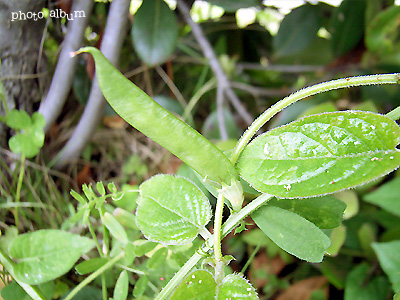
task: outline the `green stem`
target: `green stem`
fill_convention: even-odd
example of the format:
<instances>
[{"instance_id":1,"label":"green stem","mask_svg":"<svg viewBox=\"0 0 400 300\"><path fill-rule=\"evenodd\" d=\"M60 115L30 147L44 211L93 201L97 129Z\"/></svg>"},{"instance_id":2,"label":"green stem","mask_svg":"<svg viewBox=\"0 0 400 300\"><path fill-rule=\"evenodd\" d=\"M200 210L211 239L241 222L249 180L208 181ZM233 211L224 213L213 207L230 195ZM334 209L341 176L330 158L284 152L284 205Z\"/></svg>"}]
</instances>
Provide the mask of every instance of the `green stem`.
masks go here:
<instances>
[{"instance_id":1,"label":"green stem","mask_svg":"<svg viewBox=\"0 0 400 300\"><path fill-rule=\"evenodd\" d=\"M400 73L395 73L393 74L382 74L363 76L350 77L326 82L314 85L300 90L288 96L271 107L258 117L246 131L236 145L230 159L235 164L240 154L257 131L277 113L286 107L295 102L313 95L332 90L357 86L384 84L396 84L400 83Z\"/></svg>"},{"instance_id":2,"label":"green stem","mask_svg":"<svg viewBox=\"0 0 400 300\"><path fill-rule=\"evenodd\" d=\"M246 263L242 269L240 273L244 274L244 273L252 261L259 250L261 246L259 245L261 244L258 244L250 256Z\"/></svg>"},{"instance_id":3,"label":"green stem","mask_svg":"<svg viewBox=\"0 0 400 300\"><path fill-rule=\"evenodd\" d=\"M225 237L230 232L238 225L241 220L271 199L273 196L266 194L262 194L247 205L237 213L231 215L222 227L222 237ZM175 275L167 284L157 296L154 300L165 300L168 296L193 268L200 260L203 256L196 252L185 264ZM213 247L214 241L213 237L205 242L207 246L202 249L206 252L208 251Z\"/></svg>"},{"instance_id":4,"label":"green stem","mask_svg":"<svg viewBox=\"0 0 400 300\"><path fill-rule=\"evenodd\" d=\"M214 232L214 248L215 270L215 278L217 285L221 283L224 276L224 265L221 247L221 232L223 212L224 202L224 197L220 192L217 198L217 202L215 211Z\"/></svg>"},{"instance_id":5,"label":"green stem","mask_svg":"<svg viewBox=\"0 0 400 300\"><path fill-rule=\"evenodd\" d=\"M107 300L108 298L108 294L107 290L106 281L105 273L102 273L101 276L102 288L102 292L103 300Z\"/></svg>"},{"instance_id":6,"label":"green stem","mask_svg":"<svg viewBox=\"0 0 400 300\"><path fill-rule=\"evenodd\" d=\"M19 215L18 204L20 201L20 197L23 179L25 171L25 157L23 154L21 157L21 164L20 171L18 179L16 195L15 201L17 204L16 208L15 209L15 224L18 229L19 227Z\"/></svg>"},{"instance_id":7,"label":"green stem","mask_svg":"<svg viewBox=\"0 0 400 300\"><path fill-rule=\"evenodd\" d=\"M215 79L211 79L200 88L193 96L189 101L188 105L185 107L184 112L182 115L182 120L187 120L189 117L194 107L203 95L207 92L216 87L216 81Z\"/></svg>"},{"instance_id":8,"label":"green stem","mask_svg":"<svg viewBox=\"0 0 400 300\"><path fill-rule=\"evenodd\" d=\"M91 223L89 218L88 223L89 231L92 237L95 242L96 246L100 256L103 257L104 257L104 254L99 243L94 229L92 224Z\"/></svg>"},{"instance_id":9,"label":"green stem","mask_svg":"<svg viewBox=\"0 0 400 300\"><path fill-rule=\"evenodd\" d=\"M119 260L125 256L124 252L121 252L120 254L116 256L104 265L87 277L74 288L68 295L64 300L70 300L81 290L87 285L100 275L110 268Z\"/></svg>"},{"instance_id":10,"label":"green stem","mask_svg":"<svg viewBox=\"0 0 400 300\"><path fill-rule=\"evenodd\" d=\"M394 121L398 120L399 118L400 120L400 106L398 106L398 107L386 114L386 116Z\"/></svg>"},{"instance_id":11,"label":"green stem","mask_svg":"<svg viewBox=\"0 0 400 300\"><path fill-rule=\"evenodd\" d=\"M13 264L11 260L0 248L0 263L9 273L13 278L25 291L33 300L47 300L45 296L42 293L37 286L32 286L28 284L22 282L16 278L14 272L13 268Z\"/></svg>"}]
</instances>

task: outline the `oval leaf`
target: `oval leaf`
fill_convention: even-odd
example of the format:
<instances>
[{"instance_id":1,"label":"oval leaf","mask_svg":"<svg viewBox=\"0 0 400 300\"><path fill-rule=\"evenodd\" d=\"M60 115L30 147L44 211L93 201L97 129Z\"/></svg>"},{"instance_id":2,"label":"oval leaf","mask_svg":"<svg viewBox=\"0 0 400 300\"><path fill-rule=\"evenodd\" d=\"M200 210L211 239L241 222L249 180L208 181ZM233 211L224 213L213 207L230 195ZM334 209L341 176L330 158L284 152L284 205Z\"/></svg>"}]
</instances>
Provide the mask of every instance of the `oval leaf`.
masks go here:
<instances>
[{"instance_id":1,"label":"oval leaf","mask_svg":"<svg viewBox=\"0 0 400 300\"><path fill-rule=\"evenodd\" d=\"M101 216L102 223L103 223L110 232L112 236L124 243L128 242L127 234L125 230L122 225L118 222L114 216L107 212L105 214Z\"/></svg>"},{"instance_id":2,"label":"oval leaf","mask_svg":"<svg viewBox=\"0 0 400 300\"><path fill-rule=\"evenodd\" d=\"M90 52L93 56L95 60L97 78L102 92L107 100L115 111L125 120L131 125L177 156L202 176L212 181L219 183L222 181L230 186L232 178L239 178L236 170L226 155L225 155L215 146L198 132L182 121L157 103L120 73L101 53L98 49L91 47L86 47L77 52Z\"/></svg>"},{"instance_id":3,"label":"oval leaf","mask_svg":"<svg viewBox=\"0 0 400 300\"><path fill-rule=\"evenodd\" d=\"M197 186L185 178L168 175L157 175L144 182L140 187L140 195L138 199L138 207L136 213L136 222L139 228L146 237L150 240L166 244L175 245L181 245L191 242L204 227L208 223L211 218L211 208L208 200Z\"/></svg>"},{"instance_id":4,"label":"oval leaf","mask_svg":"<svg viewBox=\"0 0 400 300\"><path fill-rule=\"evenodd\" d=\"M393 290L396 292L400 291L400 255L399 257L400 249L400 240L395 240L397 241L393 241L385 243L373 243L372 246L378 257L378 259L382 268L388 276L392 284Z\"/></svg>"},{"instance_id":5,"label":"oval leaf","mask_svg":"<svg viewBox=\"0 0 400 300\"><path fill-rule=\"evenodd\" d=\"M23 110L21 110L11 109L6 116L6 125L16 130L20 129L24 129L28 128L31 124L31 119L27 112Z\"/></svg>"},{"instance_id":6,"label":"oval leaf","mask_svg":"<svg viewBox=\"0 0 400 300\"><path fill-rule=\"evenodd\" d=\"M347 111L309 116L281 127L272 130L258 137L246 147L239 158L237 166L243 178L258 190L283 198L295 198L316 196L336 192L368 182L387 174L398 167L400 163L400 152L395 148L400 140L400 128L395 122L384 116L369 112L353 111Z\"/></svg>"},{"instance_id":7,"label":"oval leaf","mask_svg":"<svg viewBox=\"0 0 400 300\"><path fill-rule=\"evenodd\" d=\"M273 206L282 208L286 210L291 211L299 215L313 223L318 227L324 229L331 229L337 227L341 224L343 218L343 214L346 208L346 204L342 201L332 197L333 196L325 196L317 199L313 198L303 199L273 199L267 202L266 206Z\"/></svg>"},{"instance_id":8,"label":"oval leaf","mask_svg":"<svg viewBox=\"0 0 400 300\"><path fill-rule=\"evenodd\" d=\"M228 299L233 300L240 300L244 299L255 300L259 299L255 290L253 286L242 276L238 274L230 274L225 277L222 282L218 289L218 293L217 300L224 300Z\"/></svg>"},{"instance_id":9,"label":"oval leaf","mask_svg":"<svg viewBox=\"0 0 400 300\"><path fill-rule=\"evenodd\" d=\"M142 4L135 15L132 30L132 37L134 46L140 58L147 64L151 66L165 62L174 51L176 46L178 34L178 28L175 15L163 0L145 0Z\"/></svg>"},{"instance_id":10,"label":"oval leaf","mask_svg":"<svg viewBox=\"0 0 400 300\"><path fill-rule=\"evenodd\" d=\"M115 287L113 295L113 300L126 300L128 296L129 282L128 274L126 270L125 270L121 272L115 285Z\"/></svg>"},{"instance_id":11,"label":"oval leaf","mask_svg":"<svg viewBox=\"0 0 400 300\"><path fill-rule=\"evenodd\" d=\"M15 260L14 271L16 278L24 283L36 285L58 278L70 270L83 253L87 252L95 246L94 240L60 230L39 230L34 232L20 235L14 239L9 248L10 257Z\"/></svg>"},{"instance_id":12,"label":"oval leaf","mask_svg":"<svg viewBox=\"0 0 400 300\"><path fill-rule=\"evenodd\" d=\"M169 300L183 300L181 299L190 300L207 300L214 299L215 297L216 284L213 275L209 271L205 270L196 270L187 276L178 287L173 294Z\"/></svg>"},{"instance_id":13,"label":"oval leaf","mask_svg":"<svg viewBox=\"0 0 400 300\"><path fill-rule=\"evenodd\" d=\"M307 4L292 10L281 22L277 35L274 37L273 44L276 51L276 56L281 57L293 54L298 53L307 47L316 37L317 33L321 26L319 6L315 5Z\"/></svg>"},{"instance_id":14,"label":"oval leaf","mask_svg":"<svg viewBox=\"0 0 400 300\"><path fill-rule=\"evenodd\" d=\"M320 229L310 222L296 214L277 207L272 207L264 206L255 211L251 216L259 228L274 242L280 247L289 253L309 262L321 262L323 258L325 251L330 245L330 240Z\"/></svg>"}]
</instances>

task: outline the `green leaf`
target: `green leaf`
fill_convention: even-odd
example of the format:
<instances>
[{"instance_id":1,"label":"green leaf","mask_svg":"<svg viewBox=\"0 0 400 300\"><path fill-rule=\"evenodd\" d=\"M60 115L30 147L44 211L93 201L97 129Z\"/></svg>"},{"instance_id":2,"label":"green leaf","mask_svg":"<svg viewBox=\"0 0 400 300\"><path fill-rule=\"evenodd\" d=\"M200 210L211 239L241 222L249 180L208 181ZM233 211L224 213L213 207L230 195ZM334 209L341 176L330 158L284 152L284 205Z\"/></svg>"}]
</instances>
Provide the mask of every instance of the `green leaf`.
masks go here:
<instances>
[{"instance_id":1,"label":"green leaf","mask_svg":"<svg viewBox=\"0 0 400 300\"><path fill-rule=\"evenodd\" d=\"M136 256L140 257L148 253L154 249L157 245L157 243L146 240L137 240L133 243L135 246L134 252Z\"/></svg>"},{"instance_id":2,"label":"green leaf","mask_svg":"<svg viewBox=\"0 0 400 300\"><path fill-rule=\"evenodd\" d=\"M355 216L359 211L359 202L357 194L354 190L346 190L334 194L333 197L334 197L344 202L347 206L344 212L343 219L347 220Z\"/></svg>"},{"instance_id":3,"label":"green leaf","mask_svg":"<svg viewBox=\"0 0 400 300\"><path fill-rule=\"evenodd\" d=\"M230 160L219 149L188 125L176 117L150 98L150 97L131 82L112 65L101 53L97 48L90 47L80 49L80 52L90 52L94 57L96 64L96 72L98 81L102 92L107 100L116 112L125 120L130 124L178 157L202 176L217 183L216 186L222 181L230 186L232 178L240 179L237 172Z\"/></svg>"},{"instance_id":4,"label":"green leaf","mask_svg":"<svg viewBox=\"0 0 400 300\"><path fill-rule=\"evenodd\" d=\"M397 216L400 216L400 196L399 192L400 177L397 177L385 184L380 187L376 190L364 196L363 200L378 206L391 213Z\"/></svg>"},{"instance_id":5,"label":"green leaf","mask_svg":"<svg viewBox=\"0 0 400 300\"><path fill-rule=\"evenodd\" d=\"M128 241L127 233L120 223L118 222L114 216L107 212L105 214L101 216L102 223L103 223L110 232L112 236L124 243L127 243Z\"/></svg>"},{"instance_id":6,"label":"green leaf","mask_svg":"<svg viewBox=\"0 0 400 300\"><path fill-rule=\"evenodd\" d=\"M399 38L398 21L400 14L400 6L392 6L379 12L371 22L367 24L367 28L365 38L366 45L368 49L373 52L378 52L382 54L392 53L397 50L400 45L398 41L396 46L396 39Z\"/></svg>"},{"instance_id":7,"label":"green leaf","mask_svg":"<svg viewBox=\"0 0 400 300\"><path fill-rule=\"evenodd\" d=\"M169 300L183 300L181 299L190 300L206 300L215 299L216 285L213 275L209 271L205 270L196 270L188 275L177 288Z\"/></svg>"},{"instance_id":8,"label":"green leaf","mask_svg":"<svg viewBox=\"0 0 400 300\"><path fill-rule=\"evenodd\" d=\"M216 5L221 7L227 12L235 12L240 9L242 8L257 7L259 6L259 2L256 0L234 0L236 1L228 0L206 0L211 4Z\"/></svg>"},{"instance_id":9,"label":"green leaf","mask_svg":"<svg viewBox=\"0 0 400 300\"><path fill-rule=\"evenodd\" d=\"M113 296L113 300L126 300L128 296L129 280L127 270L126 272L125 270L121 272L115 285Z\"/></svg>"},{"instance_id":10,"label":"green leaf","mask_svg":"<svg viewBox=\"0 0 400 300\"><path fill-rule=\"evenodd\" d=\"M40 230L30 233L20 235L14 239L10 246L9 252L12 259L16 261L14 265L14 270L16 278L22 282L29 284L40 284L52 280L61 276L70 270L83 253L87 252L95 246L94 240L60 230L51 230Z\"/></svg>"},{"instance_id":11,"label":"green leaf","mask_svg":"<svg viewBox=\"0 0 400 300\"><path fill-rule=\"evenodd\" d=\"M11 282L5 286L1 289L1 296L3 300L32 300L32 299L25 291L20 285L15 282ZM39 285L39 289L47 299L52 299L53 294L54 290L54 283L55 282L52 281Z\"/></svg>"},{"instance_id":12,"label":"green leaf","mask_svg":"<svg viewBox=\"0 0 400 300\"><path fill-rule=\"evenodd\" d=\"M347 228L342 225L333 229L330 235L331 244L329 248L326 251L327 254L331 256L337 256L346 239L346 229Z\"/></svg>"},{"instance_id":13,"label":"green leaf","mask_svg":"<svg viewBox=\"0 0 400 300\"><path fill-rule=\"evenodd\" d=\"M95 271L104 265L108 262L108 259L104 257L97 257L82 262L75 266L75 269L77 273L81 275L85 275L89 273L91 273Z\"/></svg>"},{"instance_id":14,"label":"green leaf","mask_svg":"<svg viewBox=\"0 0 400 300\"><path fill-rule=\"evenodd\" d=\"M259 299L255 290L253 286L242 276L238 274L231 274L226 276L223 280L221 284L218 288L218 296L215 298L218 300L224 300L228 299L235 300L239 300L246 299L255 300Z\"/></svg>"},{"instance_id":15,"label":"green leaf","mask_svg":"<svg viewBox=\"0 0 400 300\"><path fill-rule=\"evenodd\" d=\"M142 296L146 289L148 281L148 276L146 275L142 275L135 284L133 292L133 296L137 297Z\"/></svg>"},{"instance_id":16,"label":"green leaf","mask_svg":"<svg viewBox=\"0 0 400 300\"><path fill-rule=\"evenodd\" d=\"M265 205L279 207L289 211L291 211L299 215L313 223L318 227L324 229L331 229L339 226L343 218L343 213L346 208L346 204L341 201L330 196L319 197L321 198L295 199L272 199Z\"/></svg>"},{"instance_id":17,"label":"green leaf","mask_svg":"<svg viewBox=\"0 0 400 300\"><path fill-rule=\"evenodd\" d=\"M31 124L31 119L27 112L23 110L21 110L11 109L6 116L6 122L7 126L11 127L12 129L19 130L28 128Z\"/></svg>"},{"instance_id":18,"label":"green leaf","mask_svg":"<svg viewBox=\"0 0 400 300\"><path fill-rule=\"evenodd\" d=\"M364 0L355 1L349 0L344 0L338 8L336 9L331 21L330 31L331 33L331 43L333 51L336 56L340 56L352 49L356 46L363 36L364 32L364 22L366 6L366 1Z\"/></svg>"},{"instance_id":19,"label":"green leaf","mask_svg":"<svg viewBox=\"0 0 400 300\"><path fill-rule=\"evenodd\" d=\"M386 278L382 276L374 276L370 282L367 282L367 280L370 276L370 268L367 263L362 263L351 271L346 280L344 300L386 300L389 290L389 284Z\"/></svg>"},{"instance_id":20,"label":"green leaf","mask_svg":"<svg viewBox=\"0 0 400 300\"><path fill-rule=\"evenodd\" d=\"M382 268L388 276L392 284L393 289L394 293L400 291L400 255L399 257L400 249L400 242L398 239L397 241L393 241L385 243L373 243L372 246L378 257L378 259Z\"/></svg>"},{"instance_id":21,"label":"green leaf","mask_svg":"<svg viewBox=\"0 0 400 300\"><path fill-rule=\"evenodd\" d=\"M156 175L143 183L140 187L140 195L138 201L138 207L136 213L136 222L139 228L147 239L165 244L176 245L181 245L191 242L211 219L211 208L208 200L197 186L185 178L168 175Z\"/></svg>"},{"instance_id":22,"label":"green leaf","mask_svg":"<svg viewBox=\"0 0 400 300\"><path fill-rule=\"evenodd\" d=\"M164 263L165 263L166 259L168 255L168 249L163 247L163 248L158 249L155 253L153 253L150 259L149 259L147 263L147 267L150 269L156 269Z\"/></svg>"},{"instance_id":23,"label":"green leaf","mask_svg":"<svg viewBox=\"0 0 400 300\"><path fill-rule=\"evenodd\" d=\"M317 33L321 26L319 6L315 5L307 4L299 7L291 11L282 21L280 25L279 30L273 41L274 48L276 52L276 57L281 57L297 53L305 49L314 40L317 35Z\"/></svg>"},{"instance_id":24,"label":"green leaf","mask_svg":"<svg viewBox=\"0 0 400 300\"><path fill-rule=\"evenodd\" d=\"M151 66L163 63L167 60L174 51L176 46L178 35L178 27L175 15L164 1L160 0L148 0L143 2L135 15L132 30L132 38L135 49L140 58L147 64Z\"/></svg>"},{"instance_id":25,"label":"green leaf","mask_svg":"<svg viewBox=\"0 0 400 300\"><path fill-rule=\"evenodd\" d=\"M35 156L39 153L40 148L37 147L33 136L26 132L22 133L19 133L10 138L9 142L9 146L11 151L16 154L21 154L25 156L27 158L31 158Z\"/></svg>"},{"instance_id":26,"label":"green leaf","mask_svg":"<svg viewBox=\"0 0 400 300\"><path fill-rule=\"evenodd\" d=\"M271 130L252 141L244 150L238 160L237 166L243 178L255 188L260 191L284 198L294 198L309 197L331 193L357 186L387 174L398 167L400 163L400 152L395 148L400 140L400 128L396 123L385 116L369 112L353 111L348 111L309 116L281 127Z\"/></svg>"},{"instance_id":27,"label":"green leaf","mask_svg":"<svg viewBox=\"0 0 400 300\"><path fill-rule=\"evenodd\" d=\"M97 182L96 184L96 188L100 195L103 196L104 196L106 192L105 189L105 188L102 182Z\"/></svg>"},{"instance_id":28,"label":"green leaf","mask_svg":"<svg viewBox=\"0 0 400 300\"><path fill-rule=\"evenodd\" d=\"M289 253L301 259L311 262L321 262L326 250L330 245L330 240L321 230L312 223L292 212L276 207L263 206L257 210L251 215L254 221L261 230L273 241L280 247Z\"/></svg>"}]
</instances>

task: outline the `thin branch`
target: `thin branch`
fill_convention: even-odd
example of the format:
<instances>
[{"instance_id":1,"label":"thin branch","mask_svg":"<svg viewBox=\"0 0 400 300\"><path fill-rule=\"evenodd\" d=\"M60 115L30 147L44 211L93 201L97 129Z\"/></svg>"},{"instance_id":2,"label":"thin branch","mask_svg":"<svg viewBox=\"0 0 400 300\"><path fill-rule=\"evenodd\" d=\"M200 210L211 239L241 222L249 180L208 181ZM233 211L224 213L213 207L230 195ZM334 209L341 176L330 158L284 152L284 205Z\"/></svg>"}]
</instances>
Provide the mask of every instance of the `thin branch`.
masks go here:
<instances>
[{"instance_id":1,"label":"thin branch","mask_svg":"<svg viewBox=\"0 0 400 300\"><path fill-rule=\"evenodd\" d=\"M323 71L325 67L324 66L312 65L267 65L265 66L260 64L252 63L237 63L236 66L238 70L238 72L242 72L244 70L252 70L271 71L287 73L297 73L312 72L316 72Z\"/></svg>"},{"instance_id":2,"label":"thin branch","mask_svg":"<svg viewBox=\"0 0 400 300\"><path fill-rule=\"evenodd\" d=\"M85 17L76 18L68 23L67 33L64 40L63 45L48 93L46 97L40 106L39 111L45 118L46 122L45 131L47 132L59 115L65 102L70 89L76 68L77 58L71 58L70 53L77 50L81 45L85 29L90 19L90 13L94 4L93 0L74 1L71 11L83 11L85 16Z\"/></svg>"},{"instance_id":3,"label":"thin branch","mask_svg":"<svg viewBox=\"0 0 400 300\"><path fill-rule=\"evenodd\" d=\"M223 88L220 86L218 86L217 89L217 114L218 124L220 132L220 135L222 140L226 140L228 139L228 135L224 118L224 93Z\"/></svg>"},{"instance_id":4,"label":"thin branch","mask_svg":"<svg viewBox=\"0 0 400 300\"><path fill-rule=\"evenodd\" d=\"M90 139L99 123L103 114L105 101L95 76L93 82L89 99L84 112L73 134L58 156L55 165L56 168L61 168L66 165L69 160L78 157ZM119 61L120 53L125 36L128 22L128 16L130 0L114 0L111 4L104 35L100 49L113 65L117 65Z\"/></svg>"},{"instance_id":5,"label":"thin branch","mask_svg":"<svg viewBox=\"0 0 400 300\"><path fill-rule=\"evenodd\" d=\"M155 68L157 72L170 89L182 107L186 107L187 103L183 96L182 95L179 90L171 79L168 75L160 66L156 66Z\"/></svg>"},{"instance_id":6,"label":"thin branch","mask_svg":"<svg viewBox=\"0 0 400 300\"><path fill-rule=\"evenodd\" d=\"M241 117L248 125L252 123L253 119L251 115L247 111L231 88L230 83L227 76L224 72L216 56L214 51L199 24L194 22L190 15L190 9L183 0L177 0L177 7L182 14L186 22L191 26L193 34L200 46L202 50L204 55L208 60L211 68L216 78L217 78L218 84L231 102L234 107Z\"/></svg>"}]
</instances>

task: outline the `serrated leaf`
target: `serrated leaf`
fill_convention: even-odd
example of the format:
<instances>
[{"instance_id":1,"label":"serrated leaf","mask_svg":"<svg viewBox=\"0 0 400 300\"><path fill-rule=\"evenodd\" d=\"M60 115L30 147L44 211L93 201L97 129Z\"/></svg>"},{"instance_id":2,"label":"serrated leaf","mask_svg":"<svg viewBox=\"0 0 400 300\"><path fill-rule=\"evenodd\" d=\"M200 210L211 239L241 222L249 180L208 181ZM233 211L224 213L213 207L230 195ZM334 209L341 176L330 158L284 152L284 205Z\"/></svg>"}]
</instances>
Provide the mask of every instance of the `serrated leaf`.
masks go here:
<instances>
[{"instance_id":1,"label":"serrated leaf","mask_svg":"<svg viewBox=\"0 0 400 300\"><path fill-rule=\"evenodd\" d=\"M175 15L164 1L160 0L145 0L142 4L135 15L132 30L132 37L134 46L140 58L147 64L151 66L165 62L174 51L176 46L178 35L178 28Z\"/></svg>"},{"instance_id":2,"label":"serrated leaf","mask_svg":"<svg viewBox=\"0 0 400 300\"><path fill-rule=\"evenodd\" d=\"M355 1L349 0L344 0L338 8L336 9L331 21L330 31L332 35L331 39L331 43L333 51L336 56L342 55L356 46L363 36L364 32L364 22L366 6L366 1L364 0Z\"/></svg>"},{"instance_id":3,"label":"serrated leaf","mask_svg":"<svg viewBox=\"0 0 400 300\"><path fill-rule=\"evenodd\" d=\"M129 280L127 271L123 270L120 274L115 285L115 287L113 295L113 300L126 300L128 296Z\"/></svg>"},{"instance_id":4,"label":"serrated leaf","mask_svg":"<svg viewBox=\"0 0 400 300\"><path fill-rule=\"evenodd\" d=\"M63 231L49 229L51 230L40 230L30 233L20 235L13 240L10 246L9 252L12 259L16 261L14 265L14 273L18 280L28 284L40 284L58 278L70 270L83 253L85 253L95 246L94 240Z\"/></svg>"},{"instance_id":5,"label":"serrated leaf","mask_svg":"<svg viewBox=\"0 0 400 300\"><path fill-rule=\"evenodd\" d=\"M330 245L330 239L317 227L312 223L292 212L276 207L263 206L255 211L251 216L257 225L270 239L280 247L289 253L301 259L311 262L321 262L326 250Z\"/></svg>"},{"instance_id":6,"label":"serrated leaf","mask_svg":"<svg viewBox=\"0 0 400 300\"><path fill-rule=\"evenodd\" d=\"M101 216L102 223L105 225L110 232L112 236L124 243L128 242L127 234L125 230L122 226L116 219L114 216L107 212L105 214Z\"/></svg>"},{"instance_id":7,"label":"serrated leaf","mask_svg":"<svg viewBox=\"0 0 400 300\"><path fill-rule=\"evenodd\" d=\"M143 183L140 187L140 195L138 199L138 207L136 213L136 222L139 228L146 237L150 240L166 244L175 245L173 244L181 245L191 242L204 227L208 223L211 218L211 208L208 200L197 186L188 180L182 177L167 175L157 175Z\"/></svg>"},{"instance_id":8,"label":"serrated leaf","mask_svg":"<svg viewBox=\"0 0 400 300\"><path fill-rule=\"evenodd\" d=\"M276 52L276 56L281 57L297 53L306 48L314 39L317 35L317 33L321 26L319 6L315 5L307 4L299 7L291 11L282 21L280 25L279 30L273 41L274 48Z\"/></svg>"},{"instance_id":9,"label":"serrated leaf","mask_svg":"<svg viewBox=\"0 0 400 300\"><path fill-rule=\"evenodd\" d=\"M394 293L400 291L400 255L399 257L400 249L400 242L398 239L397 241L393 241L385 243L373 243L372 246L378 257L379 262L382 268L388 276L392 284L393 289Z\"/></svg>"},{"instance_id":10,"label":"serrated leaf","mask_svg":"<svg viewBox=\"0 0 400 300\"><path fill-rule=\"evenodd\" d=\"M218 296L215 298L218 300L224 300L228 299L233 300L240 300L244 299L255 300L259 299L255 290L253 286L242 276L238 274L231 274L226 276L223 280L221 284L218 288Z\"/></svg>"},{"instance_id":11,"label":"serrated leaf","mask_svg":"<svg viewBox=\"0 0 400 300\"><path fill-rule=\"evenodd\" d=\"M324 229L331 229L339 226L343 218L343 213L346 208L346 204L341 201L330 196L319 197L321 198L295 199L272 199L265 205L279 207L289 211L291 211L299 215L313 223L318 227Z\"/></svg>"},{"instance_id":12,"label":"serrated leaf","mask_svg":"<svg viewBox=\"0 0 400 300\"><path fill-rule=\"evenodd\" d=\"M391 213L395 215L400 217L400 195L399 193L400 177L397 177L385 184L380 187L376 190L364 196L363 200L378 206Z\"/></svg>"},{"instance_id":13,"label":"serrated leaf","mask_svg":"<svg viewBox=\"0 0 400 300\"><path fill-rule=\"evenodd\" d=\"M27 112L23 110L21 110L11 109L6 116L6 124L13 129L17 130L24 129L28 128L31 124L31 119Z\"/></svg>"},{"instance_id":14,"label":"serrated leaf","mask_svg":"<svg viewBox=\"0 0 400 300\"><path fill-rule=\"evenodd\" d=\"M214 299L215 297L216 284L213 275L209 271L205 270L196 270L188 275L182 282L171 296L170 300L183 300L181 299L190 300L207 300Z\"/></svg>"},{"instance_id":15,"label":"serrated leaf","mask_svg":"<svg viewBox=\"0 0 400 300\"><path fill-rule=\"evenodd\" d=\"M294 198L309 197L332 193L360 185L387 174L400 165L400 152L395 148L400 140L400 129L396 123L385 116L369 112L353 111L347 111L309 116L270 131L258 137L245 148L238 160L237 166L242 177L258 190L283 198Z\"/></svg>"}]
</instances>

